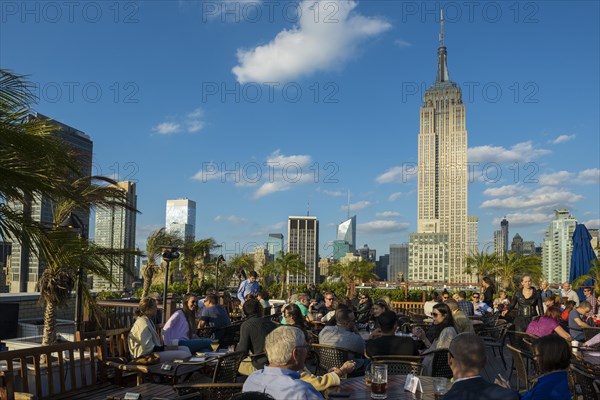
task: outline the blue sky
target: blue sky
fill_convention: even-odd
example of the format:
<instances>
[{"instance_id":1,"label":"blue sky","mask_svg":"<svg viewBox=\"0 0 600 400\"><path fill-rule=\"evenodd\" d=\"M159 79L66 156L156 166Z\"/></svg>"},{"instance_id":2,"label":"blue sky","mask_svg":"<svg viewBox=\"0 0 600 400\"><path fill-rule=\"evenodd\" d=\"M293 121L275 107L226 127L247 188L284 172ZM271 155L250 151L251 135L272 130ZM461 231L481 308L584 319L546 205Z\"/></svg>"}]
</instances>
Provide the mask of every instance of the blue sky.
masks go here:
<instances>
[{"instance_id":1,"label":"blue sky","mask_svg":"<svg viewBox=\"0 0 600 400\"><path fill-rule=\"evenodd\" d=\"M416 228L416 172L419 111L424 91L435 79L440 7L446 11L446 40L450 78L462 87L467 113L470 171L469 214L479 216L479 241L483 248L505 214L510 222L510 238L516 234L540 244L554 208L567 208L590 228L600 225L599 45L599 4L593 1L477 2L324 1L296 2L279 1L1 2L0 66L31 77L40 98L35 110L88 133L94 141L94 172L138 181L138 244L143 244L149 232L164 225L166 200L187 197L197 201L197 238L213 236L229 255L265 242L268 232L286 232L287 215L312 214L320 219L321 256L332 254L327 242L334 239L335 225L345 218L348 190L352 212L358 219L357 242L376 248L379 255L389 252L389 243L403 243Z\"/></svg>"}]
</instances>

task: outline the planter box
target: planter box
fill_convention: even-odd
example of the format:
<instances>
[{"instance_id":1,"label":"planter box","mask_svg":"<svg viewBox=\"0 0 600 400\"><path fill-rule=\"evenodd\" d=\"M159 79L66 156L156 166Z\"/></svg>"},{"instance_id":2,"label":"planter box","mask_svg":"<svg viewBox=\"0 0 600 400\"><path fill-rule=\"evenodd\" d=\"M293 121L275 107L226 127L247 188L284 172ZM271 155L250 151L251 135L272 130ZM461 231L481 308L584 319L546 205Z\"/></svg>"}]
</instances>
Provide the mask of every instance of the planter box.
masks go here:
<instances>
[{"instance_id":1,"label":"planter box","mask_svg":"<svg viewBox=\"0 0 600 400\"><path fill-rule=\"evenodd\" d=\"M25 349L33 347L41 347L42 337L40 334L39 336L35 336L25 337L10 339L4 341L7 347L7 350L18 350ZM70 334L59 334L58 337L59 342L62 341L74 341L74 335Z\"/></svg>"},{"instance_id":2,"label":"planter box","mask_svg":"<svg viewBox=\"0 0 600 400\"><path fill-rule=\"evenodd\" d=\"M35 318L31 319L22 319L18 321L18 337L22 338L23 337L41 336L43 334L43 330L44 324L43 319L39 318ZM74 325L74 321L70 320L66 320L58 319L56 322L56 330L57 334L67 334L74 335L75 326Z\"/></svg>"}]
</instances>

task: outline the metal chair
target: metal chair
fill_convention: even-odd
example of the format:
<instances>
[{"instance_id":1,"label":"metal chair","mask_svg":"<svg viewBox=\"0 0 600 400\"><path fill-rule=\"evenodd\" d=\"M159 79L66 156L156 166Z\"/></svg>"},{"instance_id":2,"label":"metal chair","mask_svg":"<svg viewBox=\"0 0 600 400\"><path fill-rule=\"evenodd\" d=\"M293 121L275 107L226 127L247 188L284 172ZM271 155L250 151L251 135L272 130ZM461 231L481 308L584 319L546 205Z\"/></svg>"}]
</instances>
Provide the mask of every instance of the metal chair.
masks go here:
<instances>
[{"instance_id":1,"label":"metal chair","mask_svg":"<svg viewBox=\"0 0 600 400\"><path fill-rule=\"evenodd\" d=\"M449 379L453 377L453 373L448 363L448 359L449 349L439 349L433 351L432 370L432 377L444 377Z\"/></svg>"},{"instance_id":2,"label":"metal chair","mask_svg":"<svg viewBox=\"0 0 600 400\"><path fill-rule=\"evenodd\" d=\"M572 364L571 369L574 375L576 392L573 394L577 396L582 395L584 400L593 399L600 399L596 390L594 386L594 381L598 378L590 373L590 371L576 364Z\"/></svg>"},{"instance_id":3,"label":"metal chair","mask_svg":"<svg viewBox=\"0 0 600 400\"><path fill-rule=\"evenodd\" d=\"M508 380L510 381L512 374L513 367L517 372L517 390L521 390L521 385L523 382L525 390L530 390L531 382L526 365L526 358L532 358L531 354L527 354L526 352L515 347L510 344L506 346L510 352L512 357L512 365L510 374Z\"/></svg>"},{"instance_id":4,"label":"metal chair","mask_svg":"<svg viewBox=\"0 0 600 400\"><path fill-rule=\"evenodd\" d=\"M423 364L416 362L405 361L386 359L388 360L373 361L371 365L386 364L388 367L388 375L406 375L411 374L419 376L423 374Z\"/></svg>"},{"instance_id":5,"label":"metal chair","mask_svg":"<svg viewBox=\"0 0 600 400\"><path fill-rule=\"evenodd\" d=\"M349 350L320 344L311 344L311 350L314 354L316 367L315 370L315 375L324 375L332 368L338 368L345 362L349 360Z\"/></svg>"},{"instance_id":6,"label":"metal chair","mask_svg":"<svg viewBox=\"0 0 600 400\"><path fill-rule=\"evenodd\" d=\"M195 400L229 400L234 395L242 392L243 384L241 383L213 383L209 384L182 384L174 385L173 388L178 394L178 399Z\"/></svg>"},{"instance_id":7,"label":"metal chair","mask_svg":"<svg viewBox=\"0 0 600 400\"><path fill-rule=\"evenodd\" d=\"M219 358L213 376L213 383L235 383L236 381L237 373L240 365L245 356L244 352L239 351L227 354Z\"/></svg>"}]
</instances>

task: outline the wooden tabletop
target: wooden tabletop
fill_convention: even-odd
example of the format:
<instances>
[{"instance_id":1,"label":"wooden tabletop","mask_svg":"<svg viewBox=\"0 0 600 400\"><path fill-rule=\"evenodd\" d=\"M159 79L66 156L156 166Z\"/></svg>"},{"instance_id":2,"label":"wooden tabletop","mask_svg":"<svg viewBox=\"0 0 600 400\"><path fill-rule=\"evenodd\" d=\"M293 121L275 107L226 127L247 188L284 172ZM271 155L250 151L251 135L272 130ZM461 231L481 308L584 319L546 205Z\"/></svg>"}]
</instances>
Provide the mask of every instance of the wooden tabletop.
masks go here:
<instances>
[{"instance_id":1,"label":"wooden tabletop","mask_svg":"<svg viewBox=\"0 0 600 400\"><path fill-rule=\"evenodd\" d=\"M387 398L391 400L396 400L415 399L419 400L423 399L433 399L434 395L433 378L426 376L420 376L423 392L418 392L414 394L410 392L404 391L404 385L406 381L406 375L388 375ZM342 391L351 393L349 399L356 400L371 400L371 387L366 385L364 377L357 377L340 381L341 385L338 387L327 389L325 393L327 397L331 392ZM338 399L335 396L330 399Z\"/></svg>"}]
</instances>

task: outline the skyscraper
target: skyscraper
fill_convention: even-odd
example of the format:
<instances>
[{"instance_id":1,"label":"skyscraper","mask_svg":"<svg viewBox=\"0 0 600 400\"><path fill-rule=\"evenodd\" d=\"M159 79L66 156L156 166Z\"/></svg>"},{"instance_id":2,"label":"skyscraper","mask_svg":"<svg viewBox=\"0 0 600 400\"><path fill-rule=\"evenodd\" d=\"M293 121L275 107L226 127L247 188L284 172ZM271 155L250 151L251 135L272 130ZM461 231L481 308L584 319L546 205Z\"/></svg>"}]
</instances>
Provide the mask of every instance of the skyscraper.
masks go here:
<instances>
[{"instance_id":1,"label":"skyscraper","mask_svg":"<svg viewBox=\"0 0 600 400\"><path fill-rule=\"evenodd\" d=\"M120 207L109 207L107 208L98 208L96 211L94 242L102 247L113 249L122 249L135 250L136 213L130 210ZM117 265L109 265L109 271L115 282L114 284L107 280L96 275L92 275L93 282L92 289L107 290L120 290L124 287L130 288L133 280L137 277L131 274L135 274L135 255L123 256L122 263L126 267L129 272L125 272L121 266ZM137 205L136 184L129 181L117 182L117 186L126 192L127 204L135 209Z\"/></svg>"},{"instance_id":2,"label":"skyscraper","mask_svg":"<svg viewBox=\"0 0 600 400\"><path fill-rule=\"evenodd\" d=\"M348 243L349 247L349 252L354 252L356 249L356 215L355 215L340 223L337 227L337 231L336 240L340 241L344 241Z\"/></svg>"},{"instance_id":3,"label":"skyscraper","mask_svg":"<svg viewBox=\"0 0 600 400\"><path fill-rule=\"evenodd\" d=\"M441 280L444 276L451 282L469 282L472 278L464 273L468 245L467 240L467 145L466 112L462 99L462 93L458 85L450 80L447 65L447 53L444 41L444 21L442 15L436 81L425 93L424 102L420 110L420 130L418 138L418 213L417 234L411 234L410 268L415 270L414 274L409 270L409 275L428 280ZM439 270L443 264L436 265L437 272L427 271L431 258L441 260L447 259L447 271ZM441 251L430 255L429 251ZM444 238L448 243L443 243Z\"/></svg>"},{"instance_id":4,"label":"skyscraper","mask_svg":"<svg viewBox=\"0 0 600 400\"><path fill-rule=\"evenodd\" d=\"M542 248L542 265L544 276L548 282L558 284L568 280L573 245L572 238L577 222L577 220L565 209L554 210L555 216L547 228Z\"/></svg>"},{"instance_id":5,"label":"skyscraper","mask_svg":"<svg viewBox=\"0 0 600 400\"><path fill-rule=\"evenodd\" d=\"M508 253L508 249L509 243L508 245L509 223L505 216L501 222L501 229L494 231L494 251L497 257L502 258L500 257L505 257Z\"/></svg>"},{"instance_id":6,"label":"skyscraper","mask_svg":"<svg viewBox=\"0 0 600 400\"><path fill-rule=\"evenodd\" d=\"M390 244L389 265L389 281L399 281L408 279L409 262L409 243L404 243L402 244Z\"/></svg>"},{"instance_id":7,"label":"skyscraper","mask_svg":"<svg viewBox=\"0 0 600 400\"><path fill-rule=\"evenodd\" d=\"M314 284L318 283L318 266L319 256L318 252L319 236L319 222L315 216L288 216L288 245L287 252L297 254L306 265L306 274L288 275L288 283L295 284L313 283Z\"/></svg>"},{"instance_id":8,"label":"skyscraper","mask_svg":"<svg viewBox=\"0 0 600 400\"><path fill-rule=\"evenodd\" d=\"M524 241L521 236L517 233L513 238L511 245L511 252L513 252L521 256L524 254Z\"/></svg>"},{"instance_id":9,"label":"skyscraper","mask_svg":"<svg viewBox=\"0 0 600 400\"><path fill-rule=\"evenodd\" d=\"M273 261L279 257L280 257L283 251L284 247L284 238L283 234L279 233L270 233L267 240L267 247L269 258Z\"/></svg>"},{"instance_id":10,"label":"skyscraper","mask_svg":"<svg viewBox=\"0 0 600 400\"><path fill-rule=\"evenodd\" d=\"M196 202L185 198L186 199L167 200L166 209L166 231L187 240L195 240L196 207Z\"/></svg>"},{"instance_id":11,"label":"skyscraper","mask_svg":"<svg viewBox=\"0 0 600 400\"><path fill-rule=\"evenodd\" d=\"M40 260L35 253L23 248L16 239L5 238L13 242L12 249L10 273L10 293L36 292L38 281L46 266L44 260ZM80 167L80 176L91 176L93 144L89 136L76 129L39 113L35 113L28 118L48 120L48 124L55 128L53 134L62 141L74 151ZM8 202L8 206L20 212L33 220L49 225L53 225L53 201L45 196L38 196L25 203ZM89 210L78 210L76 213L84 225L83 233L86 238L89 234Z\"/></svg>"}]
</instances>

